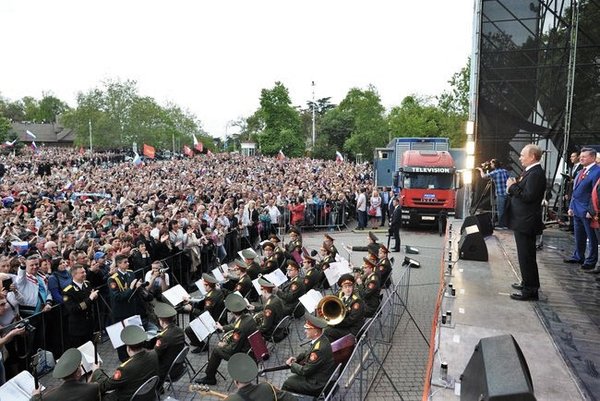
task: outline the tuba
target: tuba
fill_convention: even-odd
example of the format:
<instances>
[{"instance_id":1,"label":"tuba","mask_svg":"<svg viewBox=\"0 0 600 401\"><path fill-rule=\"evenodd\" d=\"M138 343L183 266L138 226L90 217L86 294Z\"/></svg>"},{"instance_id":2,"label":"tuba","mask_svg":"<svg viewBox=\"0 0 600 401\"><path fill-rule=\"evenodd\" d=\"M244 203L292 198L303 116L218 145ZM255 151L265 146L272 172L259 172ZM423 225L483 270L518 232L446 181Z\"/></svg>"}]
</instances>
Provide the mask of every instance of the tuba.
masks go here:
<instances>
[{"instance_id":1,"label":"tuba","mask_svg":"<svg viewBox=\"0 0 600 401\"><path fill-rule=\"evenodd\" d=\"M346 313L346 307L340 298L334 295L329 295L322 298L319 302L316 308L317 314L321 317L327 321L330 326L334 326L342 322L345 317Z\"/></svg>"}]
</instances>

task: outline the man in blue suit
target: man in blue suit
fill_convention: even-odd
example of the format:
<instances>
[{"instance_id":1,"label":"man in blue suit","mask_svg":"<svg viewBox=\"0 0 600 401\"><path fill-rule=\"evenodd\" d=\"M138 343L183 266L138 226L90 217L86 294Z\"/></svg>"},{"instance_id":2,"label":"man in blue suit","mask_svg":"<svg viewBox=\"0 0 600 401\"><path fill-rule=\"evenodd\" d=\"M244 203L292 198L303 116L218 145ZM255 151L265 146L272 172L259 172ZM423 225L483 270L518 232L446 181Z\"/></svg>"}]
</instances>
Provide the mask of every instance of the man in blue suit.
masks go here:
<instances>
[{"instance_id":1,"label":"man in blue suit","mask_svg":"<svg viewBox=\"0 0 600 401\"><path fill-rule=\"evenodd\" d=\"M572 256L563 261L567 263L580 263L583 270L589 270L594 269L598 259L598 241L593 228L590 226L592 217L589 211L592 210L591 205L591 195L592 189L595 183L600 177L600 168L595 164L596 156L596 150L591 148L583 148L580 153L580 163L583 167L575 179L573 185L573 190L569 206L568 215L573 218L575 239L575 249ZM586 246L589 239L589 253L586 258Z\"/></svg>"}]
</instances>

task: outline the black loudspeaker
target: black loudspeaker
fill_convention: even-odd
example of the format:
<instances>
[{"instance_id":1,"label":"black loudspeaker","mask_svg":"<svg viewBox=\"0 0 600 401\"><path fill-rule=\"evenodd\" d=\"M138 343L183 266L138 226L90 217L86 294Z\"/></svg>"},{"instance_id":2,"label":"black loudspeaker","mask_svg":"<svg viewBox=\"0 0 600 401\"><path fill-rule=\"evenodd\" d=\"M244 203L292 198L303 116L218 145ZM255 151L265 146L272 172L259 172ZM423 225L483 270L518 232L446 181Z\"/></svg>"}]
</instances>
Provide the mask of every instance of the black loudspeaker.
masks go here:
<instances>
[{"instance_id":1,"label":"black loudspeaker","mask_svg":"<svg viewBox=\"0 0 600 401\"><path fill-rule=\"evenodd\" d=\"M488 253L487 246L478 226L476 216L468 216L465 220L461 229L461 237L458 244L459 258L465 260L488 261Z\"/></svg>"},{"instance_id":2,"label":"black loudspeaker","mask_svg":"<svg viewBox=\"0 0 600 401\"><path fill-rule=\"evenodd\" d=\"M493 234L493 230L492 215L489 211L485 213L481 213L476 215L477 220L477 224L480 232L483 237L489 236Z\"/></svg>"},{"instance_id":3,"label":"black loudspeaker","mask_svg":"<svg viewBox=\"0 0 600 401\"><path fill-rule=\"evenodd\" d=\"M460 401L536 401L534 394L530 372L521 350L512 335L503 335L492 337L482 338L477 345L461 377L461 388Z\"/></svg>"},{"instance_id":4,"label":"black loudspeaker","mask_svg":"<svg viewBox=\"0 0 600 401\"><path fill-rule=\"evenodd\" d=\"M461 235L467 226L477 225L479 231L484 238L493 234L493 228L492 217L491 213L487 212L485 213L481 213L474 216L472 215L465 218L462 226L461 227Z\"/></svg>"}]
</instances>

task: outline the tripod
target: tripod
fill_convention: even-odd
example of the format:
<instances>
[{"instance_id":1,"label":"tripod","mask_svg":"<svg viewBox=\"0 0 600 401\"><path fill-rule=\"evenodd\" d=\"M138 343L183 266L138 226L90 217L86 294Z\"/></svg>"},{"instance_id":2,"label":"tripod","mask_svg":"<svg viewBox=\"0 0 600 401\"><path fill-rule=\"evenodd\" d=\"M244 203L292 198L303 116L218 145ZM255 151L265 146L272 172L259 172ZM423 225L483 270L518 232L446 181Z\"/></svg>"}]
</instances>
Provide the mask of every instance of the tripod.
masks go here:
<instances>
[{"instance_id":1,"label":"tripod","mask_svg":"<svg viewBox=\"0 0 600 401\"><path fill-rule=\"evenodd\" d=\"M496 213L496 207L497 201L492 180L488 180L484 189L481 193L478 199L472 207L469 214L474 215L479 209L480 205L484 199L487 194L490 200L491 211L492 217L492 224L494 220L494 216L496 216L496 220L498 223L498 217Z\"/></svg>"}]
</instances>

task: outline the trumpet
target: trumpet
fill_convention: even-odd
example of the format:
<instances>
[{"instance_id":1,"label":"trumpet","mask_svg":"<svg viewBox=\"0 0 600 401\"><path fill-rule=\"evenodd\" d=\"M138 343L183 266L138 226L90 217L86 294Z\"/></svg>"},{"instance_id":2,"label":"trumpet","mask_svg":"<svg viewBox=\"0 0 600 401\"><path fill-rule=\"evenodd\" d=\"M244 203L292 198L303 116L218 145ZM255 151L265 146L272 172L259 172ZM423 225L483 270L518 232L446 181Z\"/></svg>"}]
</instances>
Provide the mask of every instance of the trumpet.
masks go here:
<instances>
[{"instance_id":1,"label":"trumpet","mask_svg":"<svg viewBox=\"0 0 600 401\"><path fill-rule=\"evenodd\" d=\"M223 335L220 341L226 344L228 344L230 343L234 333L234 330L230 330Z\"/></svg>"},{"instance_id":2,"label":"trumpet","mask_svg":"<svg viewBox=\"0 0 600 401\"><path fill-rule=\"evenodd\" d=\"M262 311L259 312L253 315L253 319L254 319L257 326L258 327L262 326L262 325L264 318L264 312Z\"/></svg>"},{"instance_id":3,"label":"trumpet","mask_svg":"<svg viewBox=\"0 0 600 401\"><path fill-rule=\"evenodd\" d=\"M319 302L316 309L318 315L326 320L330 326L334 326L340 323L344 320L346 313L346 307L340 298L334 295L329 295L322 298Z\"/></svg>"}]
</instances>

